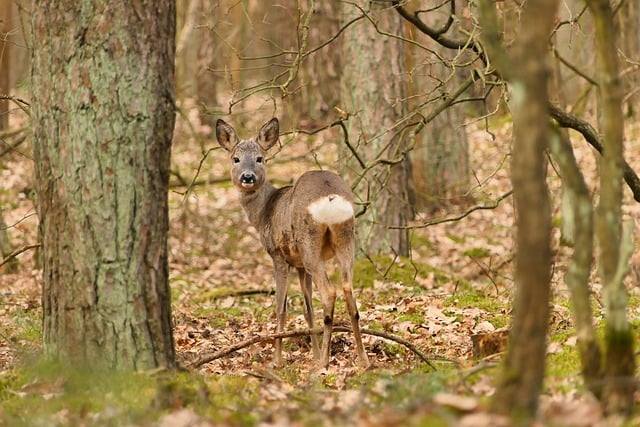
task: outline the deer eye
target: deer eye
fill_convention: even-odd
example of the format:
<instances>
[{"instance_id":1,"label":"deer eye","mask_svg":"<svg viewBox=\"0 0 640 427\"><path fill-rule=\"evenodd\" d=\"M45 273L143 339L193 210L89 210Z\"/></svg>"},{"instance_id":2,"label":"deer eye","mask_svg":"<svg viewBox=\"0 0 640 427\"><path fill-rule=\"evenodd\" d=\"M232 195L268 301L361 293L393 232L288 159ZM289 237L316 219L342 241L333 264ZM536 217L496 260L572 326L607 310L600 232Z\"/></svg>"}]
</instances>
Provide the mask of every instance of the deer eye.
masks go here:
<instances>
[{"instance_id":1,"label":"deer eye","mask_svg":"<svg viewBox=\"0 0 640 427\"><path fill-rule=\"evenodd\" d=\"M240 163L240 158L238 157L233 157L232 160L234 164Z\"/></svg>"},{"instance_id":2,"label":"deer eye","mask_svg":"<svg viewBox=\"0 0 640 427\"><path fill-rule=\"evenodd\" d=\"M256 160L257 163L263 163L263 157L257 157Z\"/></svg>"}]
</instances>

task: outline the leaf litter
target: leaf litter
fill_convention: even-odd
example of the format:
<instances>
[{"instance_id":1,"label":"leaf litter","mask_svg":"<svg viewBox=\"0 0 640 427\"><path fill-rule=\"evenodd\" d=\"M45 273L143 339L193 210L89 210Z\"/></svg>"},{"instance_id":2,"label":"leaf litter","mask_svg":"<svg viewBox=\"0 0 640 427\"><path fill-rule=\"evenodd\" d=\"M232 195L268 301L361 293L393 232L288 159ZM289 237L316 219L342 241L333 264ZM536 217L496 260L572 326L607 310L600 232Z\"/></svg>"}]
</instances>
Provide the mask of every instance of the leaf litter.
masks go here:
<instances>
[{"instance_id":1,"label":"leaf litter","mask_svg":"<svg viewBox=\"0 0 640 427\"><path fill-rule=\"evenodd\" d=\"M367 287L356 277L356 296L360 309L362 326L398 335L429 355L449 376L433 391L422 390L419 380L428 370L417 356L393 341L366 334L363 339L373 366L364 372L356 366L351 334L334 333L331 364L324 370L314 370L308 336L292 338L285 343L285 370L271 369L272 342L260 342L193 369L205 379L236 375L245 379L247 390L256 390L259 426L294 425L312 420L348 425L377 426L416 422L435 416L454 425L509 425L486 410L486 399L492 395L501 352L474 358L472 336L500 332L508 325L509 303L513 286L513 204L507 197L494 209L478 210L459 220L422 228L424 222L463 214L471 206L449 205L439 211L416 219L412 234L416 241L410 262L389 257ZM199 184L188 189L173 180L170 201L170 280L173 296L174 337L179 361L185 367L198 357L253 337L274 333L275 323L271 260L261 247L256 232L245 219L237 195L228 183L225 153L212 149L203 161L203 152L217 145L208 139L199 152L186 125L177 120L171 170ZM19 256L19 270L0 274L0 375L6 376L19 366L19 356L39 350L41 273L33 250ZM16 153L3 157L0 172L0 205L14 249L37 242L37 219L31 194L33 166L29 156ZM494 138L482 129L469 127L471 166L477 181L470 193L477 205L489 204L510 190L508 163L501 156L509 152L510 126L506 125L492 130ZM560 379L548 379L539 410L539 425L618 425L604 417L598 403L586 393L576 377L568 394ZM325 167L334 164L338 135L329 131L312 140L302 135L286 135L280 154L270 162L270 177L282 185L320 161ZM554 273L552 281L555 302L550 329L567 333L567 339L549 345L549 354L575 351L571 312L565 308L567 297L562 278L571 250L561 246L554 231ZM290 277L287 330L306 330L297 278ZM179 407L160 418L157 425L215 425L212 421L188 407ZM596 156L577 136L573 146L592 190L597 188ZM12 392L17 395L38 394L45 400L60 393L60 383L39 384L37 377L27 386ZM638 126L627 130L627 160L635 170L640 170ZM394 280L379 274L391 263L398 268L413 269L412 263L421 266L411 280ZM550 167L549 186L554 204L553 217L559 216L560 179ZM626 190L624 212L634 224L637 236L640 208ZM299 412L309 412L309 394L320 418L300 418ZM345 324L348 318L339 297L335 322ZM630 283L640 274L637 253L632 259ZM632 321L640 318L640 308L630 307ZM482 304L464 297L470 293L476 295ZM637 299L638 289L629 285L630 294ZM599 278L593 274L594 291L598 291ZM61 411L54 416L67 419L70 415ZM318 319L320 303L314 304ZM393 391L404 383L403 391Z\"/></svg>"}]
</instances>

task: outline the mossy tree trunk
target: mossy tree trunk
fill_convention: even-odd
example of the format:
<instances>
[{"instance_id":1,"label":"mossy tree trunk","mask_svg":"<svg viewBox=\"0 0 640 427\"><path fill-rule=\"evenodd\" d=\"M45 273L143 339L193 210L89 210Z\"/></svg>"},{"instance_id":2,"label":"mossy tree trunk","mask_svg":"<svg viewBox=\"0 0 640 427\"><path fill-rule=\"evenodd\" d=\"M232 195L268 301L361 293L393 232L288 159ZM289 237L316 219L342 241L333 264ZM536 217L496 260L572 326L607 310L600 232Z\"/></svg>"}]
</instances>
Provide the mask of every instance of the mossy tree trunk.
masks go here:
<instances>
[{"instance_id":1,"label":"mossy tree trunk","mask_svg":"<svg viewBox=\"0 0 640 427\"><path fill-rule=\"evenodd\" d=\"M634 393L636 389L635 370L634 337L627 318L627 296L623 281L628 271L628 262L633 250L633 241L630 230L623 236L621 224L622 212L623 140L622 90L616 45L616 31L613 11L608 0L587 0L587 5L593 15L596 33L596 50L598 65L599 127L604 140L601 165L600 184L600 200L596 213L596 229L600 251L600 273L603 285L603 298L606 312L605 341L605 356L603 402L607 413L631 414L634 404Z\"/></svg>"},{"instance_id":2,"label":"mossy tree trunk","mask_svg":"<svg viewBox=\"0 0 640 427\"><path fill-rule=\"evenodd\" d=\"M601 352L597 339L594 325L589 284L591 270L593 262L594 233L593 218L593 209L591 196L575 158L571 144L567 134L558 130L550 140L550 149L562 176L563 188L563 219L570 216L571 230L571 241L573 248L573 255L565 275L565 282L571 296L577 340L577 346L581 362L583 379L588 389L596 396L601 396L602 386ZM570 200L571 204L564 205L565 200Z\"/></svg>"},{"instance_id":3,"label":"mossy tree trunk","mask_svg":"<svg viewBox=\"0 0 640 427\"><path fill-rule=\"evenodd\" d=\"M124 4L101 0L86 2L63 0L55 2L33 2L33 49L31 66L33 135L43 263L43 328L44 350L47 355L73 363L83 363L125 370L176 366L171 325L167 254L168 202L167 196L170 160L170 148L174 122L174 99L175 1L142 0Z\"/></svg>"},{"instance_id":4,"label":"mossy tree trunk","mask_svg":"<svg viewBox=\"0 0 640 427\"><path fill-rule=\"evenodd\" d=\"M370 19L364 19L348 28L343 35L341 90L341 108L351 115L346 125L352 150L343 149L342 161L343 172L355 186L355 192L364 214L359 217L357 232L360 249L366 253L391 252L406 256L409 252L408 230L404 228L412 214L409 198L410 163L407 155L410 133L402 121L407 113L405 100L407 91L403 65L405 56L402 40L381 34L377 30L402 36L404 24L401 17L388 3L359 0L352 3L346 2L342 4L341 16L343 25L361 15L364 10Z\"/></svg>"},{"instance_id":5,"label":"mossy tree trunk","mask_svg":"<svg viewBox=\"0 0 640 427\"><path fill-rule=\"evenodd\" d=\"M549 74L548 53L548 40L553 24L558 0L529 1L523 6L520 29L509 55L504 49L498 28L495 3L484 0L480 2L480 15L486 47L496 66L509 83L512 91L512 108L514 127L511 172L516 211L516 221L515 292L511 335L502 375L491 403L492 409L500 413L511 415L515 420L527 422L535 416L544 375L547 327L549 306L551 260L550 241L551 218L549 196L545 181L545 152L550 134L547 87Z\"/></svg>"}]
</instances>

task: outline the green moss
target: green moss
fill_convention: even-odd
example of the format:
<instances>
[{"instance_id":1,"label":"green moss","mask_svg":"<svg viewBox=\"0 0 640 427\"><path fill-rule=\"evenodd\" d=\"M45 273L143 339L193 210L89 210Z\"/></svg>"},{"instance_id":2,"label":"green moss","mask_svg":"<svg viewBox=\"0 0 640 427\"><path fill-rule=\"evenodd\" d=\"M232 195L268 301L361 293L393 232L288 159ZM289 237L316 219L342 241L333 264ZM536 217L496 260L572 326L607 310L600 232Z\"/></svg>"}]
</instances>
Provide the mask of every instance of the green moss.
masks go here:
<instances>
[{"instance_id":1,"label":"green moss","mask_svg":"<svg viewBox=\"0 0 640 427\"><path fill-rule=\"evenodd\" d=\"M257 387L256 380L244 376L234 375L226 375L218 377L207 377L208 397L207 402L207 406L204 410L204 416L217 423L226 424L232 423L238 425L252 425L256 423L260 416L258 405L260 400L259 387Z\"/></svg>"},{"instance_id":2,"label":"green moss","mask_svg":"<svg viewBox=\"0 0 640 427\"><path fill-rule=\"evenodd\" d=\"M410 239L410 243L412 248L425 248L428 250L433 250L434 248L432 242L425 236L418 233L411 233Z\"/></svg>"},{"instance_id":3,"label":"green moss","mask_svg":"<svg viewBox=\"0 0 640 427\"><path fill-rule=\"evenodd\" d=\"M0 398L4 410L0 417L0 424L16 426L55 425L153 425L163 414L187 407L217 423L249 425L255 424L260 413L257 409L260 397L254 378L232 375L203 377L189 372L164 372L156 374L106 371L97 370L93 367L69 367L52 361L31 361L25 367L0 376Z\"/></svg>"},{"instance_id":4,"label":"green moss","mask_svg":"<svg viewBox=\"0 0 640 427\"><path fill-rule=\"evenodd\" d=\"M446 282L451 281L451 276L448 272L434 268L426 264L416 262L408 258L402 257L390 258L392 257L381 255L357 259L354 268L354 279L356 287L367 288L371 288L377 280L392 283L399 283L411 288L410 291L414 293L423 293L422 289L416 282L416 277L425 278L432 274L435 276L436 280Z\"/></svg>"},{"instance_id":5,"label":"green moss","mask_svg":"<svg viewBox=\"0 0 640 427\"><path fill-rule=\"evenodd\" d=\"M581 370L581 364L578 352L576 346L563 346L560 351L548 355L547 359L545 375L547 379L545 383L547 387L553 389L554 393L559 392L563 393L575 390L577 386L582 385ZM563 342L559 338L557 342Z\"/></svg>"},{"instance_id":6,"label":"green moss","mask_svg":"<svg viewBox=\"0 0 640 427\"><path fill-rule=\"evenodd\" d=\"M421 311L415 311L410 313L406 312L402 312L398 314L397 318L397 322L403 322L408 321L418 325L422 324L425 321L424 312L420 310Z\"/></svg>"},{"instance_id":7,"label":"green moss","mask_svg":"<svg viewBox=\"0 0 640 427\"><path fill-rule=\"evenodd\" d=\"M481 247L474 247L476 248L471 248L464 251L462 255L472 258L485 258L490 256L491 255L488 249Z\"/></svg>"},{"instance_id":8,"label":"green moss","mask_svg":"<svg viewBox=\"0 0 640 427\"><path fill-rule=\"evenodd\" d=\"M448 297L444 300L444 307L451 306L462 308L466 308L473 307L481 309L491 313L500 313L506 304L499 299L475 289L471 289L463 286L463 289L459 289L455 294Z\"/></svg>"},{"instance_id":9,"label":"green moss","mask_svg":"<svg viewBox=\"0 0 640 427\"><path fill-rule=\"evenodd\" d=\"M446 376L438 372L432 372L428 373L416 371L412 371L401 375L390 376L380 375L373 386L373 391L372 396L378 395L377 404L381 405L394 407L400 409L406 409L414 407L419 407L426 402L430 401L435 394L444 390L446 383Z\"/></svg>"},{"instance_id":10,"label":"green moss","mask_svg":"<svg viewBox=\"0 0 640 427\"><path fill-rule=\"evenodd\" d=\"M5 425L51 425L57 414L68 414L68 425L85 424L89 421L108 424L117 418L119 424L137 422L148 420L146 408L152 403L155 396L156 379L147 374L101 371L91 367L71 367L45 360L35 360L16 371L0 385L0 395L3 401Z\"/></svg>"},{"instance_id":11,"label":"green moss","mask_svg":"<svg viewBox=\"0 0 640 427\"><path fill-rule=\"evenodd\" d=\"M459 244L463 244L465 241L465 240L464 236L457 236L450 233L447 233L447 237L454 242Z\"/></svg>"}]
</instances>

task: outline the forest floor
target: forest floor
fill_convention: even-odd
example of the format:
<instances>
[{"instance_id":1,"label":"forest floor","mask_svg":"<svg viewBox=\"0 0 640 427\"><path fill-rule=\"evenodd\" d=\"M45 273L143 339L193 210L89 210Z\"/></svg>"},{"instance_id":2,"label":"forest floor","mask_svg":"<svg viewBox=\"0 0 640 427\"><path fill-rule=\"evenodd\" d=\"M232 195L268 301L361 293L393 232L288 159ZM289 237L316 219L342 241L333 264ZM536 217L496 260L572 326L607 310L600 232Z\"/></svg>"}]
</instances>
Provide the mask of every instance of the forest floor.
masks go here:
<instances>
[{"instance_id":1,"label":"forest floor","mask_svg":"<svg viewBox=\"0 0 640 427\"><path fill-rule=\"evenodd\" d=\"M41 270L36 266L34 249L20 254L16 268L0 267L0 425L136 425L181 426L240 425L283 426L294 425L432 425L491 426L508 424L488 413L488 405L499 376L505 333L510 321L510 303L513 288L514 210L511 196L490 209L485 209L511 190L509 178L510 125L497 121L486 131L484 122L469 124L470 161L474 179L470 186L468 205L444 204L441 210L414 220L411 258L360 255L356 265L355 290L361 314L361 325L370 332L384 332L387 337L366 333L363 341L373 366L365 370L358 367L351 333L334 333L331 362L326 369L314 370L308 336L285 339L285 367L271 368L272 340L264 340L196 366L197 360L252 338L267 336L275 331L272 264L241 210L236 192L229 186L227 156L190 113L178 119L174 142L170 200L170 277L176 349L182 369L179 373L160 372L125 374L70 370L40 359L41 335ZM552 195L554 225L551 315L546 378L538 416L539 425L577 426L622 425L619 419L605 418L598 403L586 392L581 378L571 311L563 279L572 249L559 245L560 178L552 164L547 178ZM37 242L37 218L33 204L32 157L27 143L0 159L0 203L13 247L24 248ZM285 133L281 138L282 148L270 164L270 177L279 183L286 183L309 167L332 165L339 135L334 129L312 136ZM578 135L572 135L576 156L592 189L597 186L596 155ZM634 254L628 282L630 297L629 317L636 329L640 319L638 255ZM291 277L287 330L305 330L297 278ZM627 128L627 161L640 172L640 127ZM639 209L626 189L624 211L639 236ZM602 323L599 278L593 273L595 321ZM348 319L340 294L336 311L336 323L346 326ZM245 129L236 127L245 138L261 124L250 122ZM463 217L426 227L427 222Z\"/></svg>"}]
</instances>

